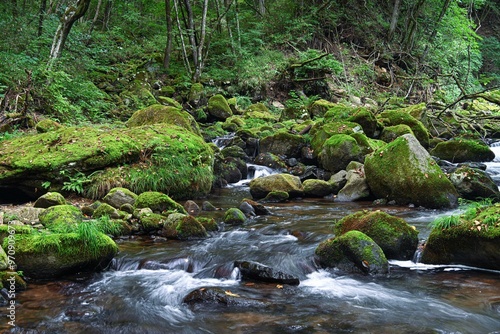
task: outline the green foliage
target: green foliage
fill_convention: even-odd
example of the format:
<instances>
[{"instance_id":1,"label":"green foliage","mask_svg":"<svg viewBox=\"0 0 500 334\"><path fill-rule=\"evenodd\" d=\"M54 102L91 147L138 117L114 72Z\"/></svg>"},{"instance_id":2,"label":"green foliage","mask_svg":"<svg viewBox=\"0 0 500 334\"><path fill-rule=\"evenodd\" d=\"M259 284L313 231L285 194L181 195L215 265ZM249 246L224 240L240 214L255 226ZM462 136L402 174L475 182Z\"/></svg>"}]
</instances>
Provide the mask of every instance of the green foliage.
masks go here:
<instances>
[{"instance_id":1,"label":"green foliage","mask_svg":"<svg viewBox=\"0 0 500 334\"><path fill-rule=\"evenodd\" d=\"M298 94L294 91L290 91L289 94L291 98L284 103L287 108L291 108L299 110L301 109L306 110L316 101L320 98L316 95L312 96L306 96L302 94Z\"/></svg>"},{"instance_id":2,"label":"green foliage","mask_svg":"<svg viewBox=\"0 0 500 334\"><path fill-rule=\"evenodd\" d=\"M455 215L450 215L452 216L445 216L436 218L430 225L430 227L437 229L447 229L451 228L460 224L460 217Z\"/></svg>"},{"instance_id":3,"label":"green foliage","mask_svg":"<svg viewBox=\"0 0 500 334\"><path fill-rule=\"evenodd\" d=\"M60 171L61 176L68 177L70 181L64 181L61 190L67 191L74 192L81 195L84 191L84 185L90 183L92 180L92 174L87 176L87 175L79 171L71 175L68 171L64 170Z\"/></svg>"}]
</instances>

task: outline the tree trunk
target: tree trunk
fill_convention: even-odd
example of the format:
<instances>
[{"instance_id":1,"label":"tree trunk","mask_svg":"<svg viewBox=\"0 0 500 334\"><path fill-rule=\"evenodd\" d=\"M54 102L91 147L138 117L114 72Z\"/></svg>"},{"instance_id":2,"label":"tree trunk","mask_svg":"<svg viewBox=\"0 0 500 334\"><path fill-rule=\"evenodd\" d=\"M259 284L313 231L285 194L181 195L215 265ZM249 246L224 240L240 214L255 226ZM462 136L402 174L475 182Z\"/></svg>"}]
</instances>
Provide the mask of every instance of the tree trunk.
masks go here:
<instances>
[{"instance_id":1,"label":"tree trunk","mask_svg":"<svg viewBox=\"0 0 500 334\"><path fill-rule=\"evenodd\" d=\"M111 14L113 5L113 0L107 0L105 8L104 13L102 28L104 30L108 29L109 23L111 18Z\"/></svg>"},{"instance_id":2,"label":"tree trunk","mask_svg":"<svg viewBox=\"0 0 500 334\"><path fill-rule=\"evenodd\" d=\"M190 66L188 57L186 49L186 45L184 41L183 33L181 25L180 17L179 16L178 1L181 1L179 0L174 0L174 10L175 8L177 27L178 27L181 44L183 59L185 66L186 69L189 75L191 75L192 71Z\"/></svg>"},{"instance_id":3,"label":"tree trunk","mask_svg":"<svg viewBox=\"0 0 500 334\"><path fill-rule=\"evenodd\" d=\"M410 10L408 14L408 18L407 29L404 35L402 42L402 46L405 51L410 51L413 47L414 39L417 29L418 22L418 18L420 11L424 4L426 0L418 0L414 7Z\"/></svg>"},{"instance_id":4,"label":"tree trunk","mask_svg":"<svg viewBox=\"0 0 500 334\"><path fill-rule=\"evenodd\" d=\"M172 49L173 31L173 23L172 18L171 1L169 0L165 0L165 12L166 18L167 34L167 38L164 56L163 63L164 68L168 69L169 67Z\"/></svg>"},{"instance_id":5,"label":"tree trunk","mask_svg":"<svg viewBox=\"0 0 500 334\"><path fill-rule=\"evenodd\" d=\"M193 82L199 82L201 77L202 70L204 65L204 47L206 36L206 25L208 6L208 0L204 0L203 7L203 11L201 25L200 39L198 44L196 53L197 59L195 67L195 71L193 77Z\"/></svg>"},{"instance_id":6,"label":"tree trunk","mask_svg":"<svg viewBox=\"0 0 500 334\"><path fill-rule=\"evenodd\" d=\"M60 20L60 23L56 31L51 49L50 56L50 61L54 60L60 57L62 52L68 35L73 25L78 19L84 15L88 8L91 0L78 0L73 5L69 5L66 9Z\"/></svg>"},{"instance_id":7,"label":"tree trunk","mask_svg":"<svg viewBox=\"0 0 500 334\"><path fill-rule=\"evenodd\" d=\"M39 14L38 30L37 35L39 37L42 35L43 31L43 24L46 12L47 2L47 0L41 0L41 4Z\"/></svg>"},{"instance_id":8,"label":"tree trunk","mask_svg":"<svg viewBox=\"0 0 500 334\"><path fill-rule=\"evenodd\" d=\"M391 20L391 22L389 30L387 37L387 42L391 41L394 35L398 20L400 13L400 8L401 0L395 0Z\"/></svg>"},{"instance_id":9,"label":"tree trunk","mask_svg":"<svg viewBox=\"0 0 500 334\"><path fill-rule=\"evenodd\" d=\"M98 19L99 14L101 5L102 5L102 0L98 0L96 11L90 27L89 32L89 40L94 28L96 23Z\"/></svg>"}]
</instances>

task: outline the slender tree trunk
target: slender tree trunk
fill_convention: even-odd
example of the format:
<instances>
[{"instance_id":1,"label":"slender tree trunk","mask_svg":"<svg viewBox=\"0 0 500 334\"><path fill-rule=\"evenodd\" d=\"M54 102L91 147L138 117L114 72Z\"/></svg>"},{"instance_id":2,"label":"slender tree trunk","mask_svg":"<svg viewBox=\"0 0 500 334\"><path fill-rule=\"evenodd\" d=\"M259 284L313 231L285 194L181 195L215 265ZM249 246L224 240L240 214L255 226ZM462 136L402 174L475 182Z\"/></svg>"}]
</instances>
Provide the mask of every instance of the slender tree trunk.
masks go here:
<instances>
[{"instance_id":1,"label":"slender tree trunk","mask_svg":"<svg viewBox=\"0 0 500 334\"><path fill-rule=\"evenodd\" d=\"M100 8L102 4L102 0L98 0L96 11L90 27L88 35L89 35L89 40L99 16Z\"/></svg>"},{"instance_id":2,"label":"slender tree trunk","mask_svg":"<svg viewBox=\"0 0 500 334\"><path fill-rule=\"evenodd\" d=\"M165 0L165 12L166 18L167 34L167 38L164 56L163 63L164 68L168 69L169 67L172 50L173 38L173 26L171 4L171 0Z\"/></svg>"},{"instance_id":3,"label":"slender tree trunk","mask_svg":"<svg viewBox=\"0 0 500 334\"><path fill-rule=\"evenodd\" d=\"M186 69L189 75L192 75L192 70L189 61L186 49L186 45L184 41L183 33L180 19L179 14L179 8L178 1L181 1L179 0L174 0L174 10L175 8L177 27L178 27L181 44L183 59L185 66Z\"/></svg>"},{"instance_id":4,"label":"slender tree trunk","mask_svg":"<svg viewBox=\"0 0 500 334\"><path fill-rule=\"evenodd\" d=\"M208 0L204 0L203 7L203 11L201 25L200 39L197 48L196 54L197 58L194 75L193 76L193 82L199 82L201 77L202 70L204 65L204 49L206 37L206 25L208 6Z\"/></svg>"},{"instance_id":5,"label":"slender tree trunk","mask_svg":"<svg viewBox=\"0 0 500 334\"><path fill-rule=\"evenodd\" d=\"M191 49L193 64L196 73L196 71L198 67L198 57L197 53L198 49L197 44L195 32L194 17L192 9L190 2L190 0L184 0L184 5L186 10L187 18L187 26L188 34L191 46Z\"/></svg>"},{"instance_id":6,"label":"slender tree trunk","mask_svg":"<svg viewBox=\"0 0 500 334\"><path fill-rule=\"evenodd\" d=\"M407 51L411 51L414 42L414 38L417 30L418 22L418 17L420 13L420 10L423 6L426 0L418 0L414 7L409 11L408 18L407 30L406 31L403 39L402 44L403 49Z\"/></svg>"},{"instance_id":7,"label":"slender tree trunk","mask_svg":"<svg viewBox=\"0 0 500 334\"><path fill-rule=\"evenodd\" d=\"M105 8L104 13L102 28L104 30L108 29L112 11L113 5L113 0L107 0Z\"/></svg>"},{"instance_id":8,"label":"slender tree trunk","mask_svg":"<svg viewBox=\"0 0 500 334\"><path fill-rule=\"evenodd\" d=\"M39 14L39 18L37 36L39 37L42 35L43 31L43 25L44 19L46 14L47 0L41 0L41 4Z\"/></svg>"},{"instance_id":9,"label":"slender tree trunk","mask_svg":"<svg viewBox=\"0 0 500 334\"><path fill-rule=\"evenodd\" d=\"M387 42L391 41L394 35L398 20L400 13L400 8L401 0L395 0L394 2L393 11L391 19L391 22L389 30L387 37Z\"/></svg>"},{"instance_id":10,"label":"slender tree trunk","mask_svg":"<svg viewBox=\"0 0 500 334\"><path fill-rule=\"evenodd\" d=\"M66 40L73 25L78 19L84 15L88 8L91 0L77 0L74 4L70 4L66 9L60 20L60 23L56 31L51 49L50 56L50 62L55 59L59 58L63 50Z\"/></svg>"}]
</instances>

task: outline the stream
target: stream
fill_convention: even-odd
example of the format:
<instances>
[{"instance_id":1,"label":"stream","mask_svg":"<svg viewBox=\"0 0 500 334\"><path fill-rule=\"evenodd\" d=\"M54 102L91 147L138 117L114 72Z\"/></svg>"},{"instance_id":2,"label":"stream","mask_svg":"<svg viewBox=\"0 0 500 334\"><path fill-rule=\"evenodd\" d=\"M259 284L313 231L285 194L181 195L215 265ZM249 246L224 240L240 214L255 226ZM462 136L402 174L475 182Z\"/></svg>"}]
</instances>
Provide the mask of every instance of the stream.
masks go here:
<instances>
[{"instance_id":1,"label":"stream","mask_svg":"<svg viewBox=\"0 0 500 334\"><path fill-rule=\"evenodd\" d=\"M325 270L318 267L314 260L314 250L320 242L331 236L331 226L335 220L360 210L382 210L404 219L419 230L420 239L426 239L430 232L429 223L440 215L449 215L457 212L390 206L373 206L371 202L338 203L330 199L304 199L267 205L273 215L255 217L242 226L221 226L221 230L205 240L187 241L159 240L147 237L117 241L120 251L109 270L92 275L45 282L30 282L27 290L16 295L16 327L11 327L2 321L0 330L10 333L297 333L500 333L500 272L462 266L432 266L410 261L390 261L390 275L376 278L346 274L333 269ZM232 265L235 260L256 261L299 277L300 285L292 286L242 281ZM219 287L228 293L265 302L265 306L199 305L192 308L181 301L193 289ZM250 196L246 181L218 191L207 199L219 208L238 207L241 199ZM500 171L500 160L488 164L488 170L494 175ZM221 222L224 210L209 213ZM2 318L7 316L6 307L1 307ZM257 168L254 174L268 173Z\"/></svg>"}]
</instances>

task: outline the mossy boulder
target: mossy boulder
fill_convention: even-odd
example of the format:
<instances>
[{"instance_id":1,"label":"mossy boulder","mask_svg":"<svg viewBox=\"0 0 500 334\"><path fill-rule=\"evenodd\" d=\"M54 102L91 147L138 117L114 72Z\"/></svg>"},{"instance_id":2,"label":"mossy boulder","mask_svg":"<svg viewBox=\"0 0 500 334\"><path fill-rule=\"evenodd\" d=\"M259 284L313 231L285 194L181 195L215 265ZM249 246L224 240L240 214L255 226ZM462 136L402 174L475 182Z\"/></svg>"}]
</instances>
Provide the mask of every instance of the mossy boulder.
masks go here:
<instances>
[{"instance_id":1,"label":"mossy boulder","mask_svg":"<svg viewBox=\"0 0 500 334\"><path fill-rule=\"evenodd\" d=\"M3 248L3 247L0 246L0 271L6 270L8 268L9 264L8 257L6 253Z\"/></svg>"},{"instance_id":2,"label":"mossy boulder","mask_svg":"<svg viewBox=\"0 0 500 334\"><path fill-rule=\"evenodd\" d=\"M318 156L320 166L325 169L334 173L338 172L346 168L351 161L363 162L364 158L360 147L354 138L346 134L339 134L330 136L322 146L321 150Z\"/></svg>"},{"instance_id":3,"label":"mossy boulder","mask_svg":"<svg viewBox=\"0 0 500 334\"><path fill-rule=\"evenodd\" d=\"M287 169L287 165L286 165L285 161L278 156L274 154L268 152L266 153L260 153L255 157L254 162L255 164L264 166L269 167L276 170L281 170L283 171Z\"/></svg>"},{"instance_id":4,"label":"mossy boulder","mask_svg":"<svg viewBox=\"0 0 500 334\"><path fill-rule=\"evenodd\" d=\"M171 97L159 96L157 99L159 103L165 106L176 107L174 108L182 109L182 105L179 102L172 98Z\"/></svg>"},{"instance_id":5,"label":"mossy boulder","mask_svg":"<svg viewBox=\"0 0 500 334\"><path fill-rule=\"evenodd\" d=\"M56 226L67 226L77 224L83 220L83 215L80 209L72 205L68 205L58 205L49 207L38 216L40 223L49 229Z\"/></svg>"},{"instance_id":6,"label":"mossy boulder","mask_svg":"<svg viewBox=\"0 0 500 334\"><path fill-rule=\"evenodd\" d=\"M179 126L196 134L201 136L201 133L197 123L193 117L185 111L176 107L166 106L156 104L137 111L132 115L126 123L127 127L134 127L161 123L165 123Z\"/></svg>"},{"instance_id":7,"label":"mossy boulder","mask_svg":"<svg viewBox=\"0 0 500 334\"><path fill-rule=\"evenodd\" d=\"M67 204L65 199L63 195L57 192L48 192L37 199L33 205L34 207L39 208L46 208L57 205L63 205Z\"/></svg>"},{"instance_id":8,"label":"mossy boulder","mask_svg":"<svg viewBox=\"0 0 500 334\"><path fill-rule=\"evenodd\" d=\"M425 149L413 135L407 134L402 136L366 157L364 166L367 182L374 197L395 201L400 205L412 204L429 208L449 208L457 206L458 194L453 185Z\"/></svg>"},{"instance_id":9,"label":"mossy boulder","mask_svg":"<svg viewBox=\"0 0 500 334\"><path fill-rule=\"evenodd\" d=\"M334 103L323 99L319 99L312 103L308 109L311 118L319 118L325 116L326 112L332 108L333 108L337 105Z\"/></svg>"},{"instance_id":10,"label":"mossy boulder","mask_svg":"<svg viewBox=\"0 0 500 334\"><path fill-rule=\"evenodd\" d=\"M204 89L203 85L200 83L193 83L191 87L190 88L188 95L188 100L191 105L195 106L199 106L204 99L206 101Z\"/></svg>"},{"instance_id":11,"label":"mossy boulder","mask_svg":"<svg viewBox=\"0 0 500 334\"><path fill-rule=\"evenodd\" d=\"M243 224L246 220L246 216L245 215L240 209L236 208L230 208L225 212L223 220L225 224L239 225Z\"/></svg>"},{"instance_id":12,"label":"mossy boulder","mask_svg":"<svg viewBox=\"0 0 500 334\"><path fill-rule=\"evenodd\" d=\"M174 213L169 215L166 220L163 227L162 234L163 235L168 238L183 240L193 239L204 238L208 237L205 227L195 218L191 216L178 213Z\"/></svg>"},{"instance_id":13,"label":"mossy boulder","mask_svg":"<svg viewBox=\"0 0 500 334\"><path fill-rule=\"evenodd\" d=\"M365 155L369 154L382 147L385 146L386 142L382 141L383 140L374 139L367 137L364 133L356 132L358 133L354 133L350 134L351 137L355 139L357 143L360 148L363 155Z\"/></svg>"},{"instance_id":14,"label":"mossy boulder","mask_svg":"<svg viewBox=\"0 0 500 334\"><path fill-rule=\"evenodd\" d=\"M287 192L291 198L303 196L304 193L303 186L299 177L288 174L282 174L276 174L267 176L254 179L249 183L250 191L253 197L258 199L266 197L270 192L277 191Z\"/></svg>"},{"instance_id":15,"label":"mossy boulder","mask_svg":"<svg viewBox=\"0 0 500 334\"><path fill-rule=\"evenodd\" d=\"M356 273L361 273L367 275L383 275L388 273L389 269L388 262L382 249L368 236L360 231L353 230L345 233L337 237L329 239L319 244L315 251L315 253L318 258L320 264L324 267L334 267L347 272Z\"/></svg>"},{"instance_id":16,"label":"mossy boulder","mask_svg":"<svg viewBox=\"0 0 500 334\"><path fill-rule=\"evenodd\" d=\"M37 191L45 181L50 181L52 187L61 187L69 179L61 177L60 171L64 170L67 176L84 185L84 195L94 198L101 198L112 188L125 185L137 194L146 190L155 190L175 194L176 198L195 197L208 194L212 186L213 170L213 150L201 137L181 127L164 123L121 129L115 129L92 127L68 127L42 134L28 135L0 142L0 185L5 189L21 189L25 192L30 191L38 199Z\"/></svg>"},{"instance_id":17,"label":"mossy boulder","mask_svg":"<svg viewBox=\"0 0 500 334\"><path fill-rule=\"evenodd\" d=\"M280 115L272 114L266 106L262 103L257 103L249 106L245 112L243 114L244 118L248 120L249 119L257 119L261 121L274 122L276 122L280 117Z\"/></svg>"},{"instance_id":18,"label":"mossy boulder","mask_svg":"<svg viewBox=\"0 0 500 334\"><path fill-rule=\"evenodd\" d=\"M14 288L16 292L26 290L27 286L27 284L25 280L20 276L18 272L10 271L0 271L0 289L5 288L9 290L11 289L12 282L14 284Z\"/></svg>"},{"instance_id":19,"label":"mossy boulder","mask_svg":"<svg viewBox=\"0 0 500 334\"><path fill-rule=\"evenodd\" d=\"M362 132L362 128L359 124L351 122L344 121L342 122L331 122L324 124L320 123L316 123L311 129L310 133L312 136L311 142L311 146L316 156L320 153L324 143L331 137L338 134L343 134L347 135L358 132Z\"/></svg>"},{"instance_id":20,"label":"mossy boulder","mask_svg":"<svg viewBox=\"0 0 500 334\"><path fill-rule=\"evenodd\" d=\"M364 211L360 211L345 217L339 221L334 226L334 233L338 236L352 230L357 230L363 232L375 241L382 249L387 258L401 260L411 260L418 246L418 231L409 225L404 219L393 216L385 212L377 210L369 212Z\"/></svg>"},{"instance_id":21,"label":"mossy boulder","mask_svg":"<svg viewBox=\"0 0 500 334\"><path fill-rule=\"evenodd\" d=\"M339 104L334 107L329 109L325 116L325 120L337 120L335 121L343 120L359 124L362 128L364 133L369 137L373 137L377 135L380 131L382 126L381 125L376 118L373 112L367 108L363 107L355 107L347 106Z\"/></svg>"},{"instance_id":22,"label":"mossy boulder","mask_svg":"<svg viewBox=\"0 0 500 334\"><path fill-rule=\"evenodd\" d=\"M473 162L483 162L492 161L495 157L494 153L487 145L480 141L460 138L456 138L448 141L438 143L430 152L433 156L455 163L470 161Z\"/></svg>"},{"instance_id":23,"label":"mossy boulder","mask_svg":"<svg viewBox=\"0 0 500 334\"><path fill-rule=\"evenodd\" d=\"M316 179L308 179L303 181L304 196L309 197L323 197L331 194L332 192L332 185L327 181Z\"/></svg>"},{"instance_id":24,"label":"mossy boulder","mask_svg":"<svg viewBox=\"0 0 500 334\"><path fill-rule=\"evenodd\" d=\"M287 132L279 132L273 135L265 137L260 141L260 152L265 153L271 153L279 156L283 155L289 158L295 157L296 158L300 157L302 148L306 145L305 139L301 136L292 134Z\"/></svg>"},{"instance_id":25,"label":"mossy boulder","mask_svg":"<svg viewBox=\"0 0 500 334\"><path fill-rule=\"evenodd\" d=\"M16 249L16 259L17 269L23 272L25 276L38 279L47 279L58 278L64 275L68 275L83 272L92 272L101 270L107 267L112 259L118 251L118 248L113 240L103 233L98 232L94 232L90 234L85 234L81 232L73 232L69 233L58 233L46 234L36 233L16 235L15 239ZM5 247L7 240L4 240Z\"/></svg>"},{"instance_id":26,"label":"mossy boulder","mask_svg":"<svg viewBox=\"0 0 500 334\"><path fill-rule=\"evenodd\" d=\"M208 101L208 113L215 119L224 121L228 118L233 115L232 111L227 101L223 95L218 94L211 97Z\"/></svg>"},{"instance_id":27,"label":"mossy boulder","mask_svg":"<svg viewBox=\"0 0 500 334\"><path fill-rule=\"evenodd\" d=\"M410 127L408 125L404 124L399 124L397 125L396 125L384 127L380 137L381 140L387 143L391 142L400 136L406 134L414 134Z\"/></svg>"},{"instance_id":28,"label":"mossy boulder","mask_svg":"<svg viewBox=\"0 0 500 334\"><path fill-rule=\"evenodd\" d=\"M101 203L94 211L92 215L93 218L97 218L104 217L106 216L111 218L116 219L120 218L121 216L118 210L112 206L106 203Z\"/></svg>"},{"instance_id":29,"label":"mossy boulder","mask_svg":"<svg viewBox=\"0 0 500 334\"><path fill-rule=\"evenodd\" d=\"M162 215L155 213L146 211L139 215L139 226L141 227L142 231L148 233L152 231L156 231L163 228L166 217Z\"/></svg>"},{"instance_id":30,"label":"mossy boulder","mask_svg":"<svg viewBox=\"0 0 500 334\"><path fill-rule=\"evenodd\" d=\"M139 195L136 200L134 206L136 209L145 208L150 208L153 212L162 214L161 213L165 211L173 211L184 214L188 214L187 213L182 205L176 202L167 195L163 193L159 192L150 191L148 192L144 192Z\"/></svg>"},{"instance_id":31,"label":"mossy boulder","mask_svg":"<svg viewBox=\"0 0 500 334\"><path fill-rule=\"evenodd\" d=\"M49 119L45 119L38 122L35 127L38 133L45 133L47 132L56 130L62 127L63 126L59 123L55 121Z\"/></svg>"},{"instance_id":32,"label":"mossy boulder","mask_svg":"<svg viewBox=\"0 0 500 334\"><path fill-rule=\"evenodd\" d=\"M378 115L378 120L385 126L393 126L397 125L404 124L410 127L414 135L423 147L425 148L429 147L429 132L422 122L411 115L408 110L403 108L403 109L392 110L388 110L383 112Z\"/></svg>"},{"instance_id":33,"label":"mossy boulder","mask_svg":"<svg viewBox=\"0 0 500 334\"><path fill-rule=\"evenodd\" d=\"M270 191L264 198L260 200L263 203L278 203L287 201L290 197L291 196L287 193L289 192L281 191Z\"/></svg>"},{"instance_id":34,"label":"mossy boulder","mask_svg":"<svg viewBox=\"0 0 500 334\"><path fill-rule=\"evenodd\" d=\"M493 205L477 209L474 215L464 214L458 217L454 220L448 219L454 222L446 225L438 225L433 228L425 245L422 255L421 262L431 264L459 264L496 270L500 270L500 204Z\"/></svg>"},{"instance_id":35,"label":"mossy boulder","mask_svg":"<svg viewBox=\"0 0 500 334\"><path fill-rule=\"evenodd\" d=\"M103 202L108 204L115 208L120 209L122 205L127 204L134 205L136 198L137 200L138 195L128 189L122 187L118 187L110 190L103 199Z\"/></svg>"},{"instance_id":36,"label":"mossy boulder","mask_svg":"<svg viewBox=\"0 0 500 334\"><path fill-rule=\"evenodd\" d=\"M490 176L484 171L466 166L461 166L449 174L449 178L462 198L471 200L490 199L496 201L500 200L500 193L498 187Z\"/></svg>"}]
</instances>

